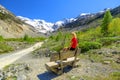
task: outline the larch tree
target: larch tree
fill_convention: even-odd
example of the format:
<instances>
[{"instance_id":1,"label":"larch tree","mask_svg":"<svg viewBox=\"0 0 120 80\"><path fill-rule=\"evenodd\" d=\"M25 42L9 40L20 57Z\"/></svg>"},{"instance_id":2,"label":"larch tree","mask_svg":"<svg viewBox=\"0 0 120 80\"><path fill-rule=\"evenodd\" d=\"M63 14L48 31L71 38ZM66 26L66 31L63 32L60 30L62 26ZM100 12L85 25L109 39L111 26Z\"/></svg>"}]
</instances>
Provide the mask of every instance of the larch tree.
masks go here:
<instances>
[{"instance_id":1,"label":"larch tree","mask_svg":"<svg viewBox=\"0 0 120 80\"><path fill-rule=\"evenodd\" d=\"M108 34L108 27L109 25L112 20L112 16L109 10L107 10L104 15L104 16L101 27L101 31L104 36L107 36Z\"/></svg>"}]
</instances>

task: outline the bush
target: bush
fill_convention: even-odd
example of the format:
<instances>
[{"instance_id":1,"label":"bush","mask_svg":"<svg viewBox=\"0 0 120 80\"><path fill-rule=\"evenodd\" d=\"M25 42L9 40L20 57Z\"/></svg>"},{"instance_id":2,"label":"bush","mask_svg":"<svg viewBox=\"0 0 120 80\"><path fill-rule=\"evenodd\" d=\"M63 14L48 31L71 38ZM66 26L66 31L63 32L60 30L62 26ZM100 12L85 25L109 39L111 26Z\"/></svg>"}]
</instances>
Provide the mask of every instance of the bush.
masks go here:
<instances>
[{"instance_id":1,"label":"bush","mask_svg":"<svg viewBox=\"0 0 120 80\"><path fill-rule=\"evenodd\" d=\"M119 40L120 40L120 38L118 37L107 37L99 39L99 41L103 46L107 46L110 45L115 42Z\"/></svg>"},{"instance_id":2,"label":"bush","mask_svg":"<svg viewBox=\"0 0 120 80\"><path fill-rule=\"evenodd\" d=\"M0 37L0 41L3 41L4 39L1 35Z\"/></svg>"},{"instance_id":3,"label":"bush","mask_svg":"<svg viewBox=\"0 0 120 80\"><path fill-rule=\"evenodd\" d=\"M23 40L25 41L29 40L29 38L27 34L25 34Z\"/></svg>"},{"instance_id":4,"label":"bush","mask_svg":"<svg viewBox=\"0 0 120 80\"><path fill-rule=\"evenodd\" d=\"M61 45L57 45L50 50L52 50L58 52L63 49L63 46Z\"/></svg>"},{"instance_id":5,"label":"bush","mask_svg":"<svg viewBox=\"0 0 120 80\"><path fill-rule=\"evenodd\" d=\"M84 41L86 42L79 43L79 47L81 48L81 52L85 52L90 50L91 49L97 49L101 48L102 45L100 43L96 42L90 42Z\"/></svg>"},{"instance_id":6,"label":"bush","mask_svg":"<svg viewBox=\"0 0 120 80\"><path fill-rule=\"evenodd\" d=\"M22 40L30 43L35 42L35 39L31 37L30 37L27 35L26 34L23 38L24 39Z\"/></svg>"},{"instance_id":7,"label":"bush","mask_svg":"<svg viewBox=\"0 0 120 80\"><path fill-rule=\"evenodd\" d=\"M109 32L109 36L120 36L120 18L116 18L114 19L113 19L111 23L110 23L108 28Z\"/></svg>"},{"instance_id":8,"label":"bush","mask_svg":"<svg viewBox=\"0 0 120 80\"><path fill-rule=\"evenodd\" d=\"M6 52L13 51L13 48L9 46L3 42L0 42L0 53L5 53Z\"/></svg>"}]
</instances>

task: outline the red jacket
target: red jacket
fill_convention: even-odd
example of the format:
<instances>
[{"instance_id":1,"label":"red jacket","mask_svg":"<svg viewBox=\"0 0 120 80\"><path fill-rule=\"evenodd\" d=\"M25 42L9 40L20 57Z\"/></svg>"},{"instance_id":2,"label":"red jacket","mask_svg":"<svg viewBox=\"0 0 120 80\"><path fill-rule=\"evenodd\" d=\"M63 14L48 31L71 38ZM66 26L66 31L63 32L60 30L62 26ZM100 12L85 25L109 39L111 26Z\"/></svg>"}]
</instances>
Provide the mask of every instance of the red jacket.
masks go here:
<instances>
[{"instance_id":1,"label":"red jacket","mask_svg":"<svg viewBox=\"0 0 120 80\"><path fill-rule=\"evenodd\" d=\"M77 38L73 37L71 41L71 46L72 48L76 48L78 43Z\"/></svg>"}]
</instances>

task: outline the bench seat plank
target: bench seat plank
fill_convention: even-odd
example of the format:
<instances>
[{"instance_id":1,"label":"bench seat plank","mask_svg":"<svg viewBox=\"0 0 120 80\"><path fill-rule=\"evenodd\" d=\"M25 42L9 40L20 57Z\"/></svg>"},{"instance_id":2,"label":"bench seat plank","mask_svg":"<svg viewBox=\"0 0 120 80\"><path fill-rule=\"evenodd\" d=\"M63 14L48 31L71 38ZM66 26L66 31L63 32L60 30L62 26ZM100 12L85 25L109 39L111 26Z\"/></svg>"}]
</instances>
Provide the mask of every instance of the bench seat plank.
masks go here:
<instances>
[{"instance_id":1,"label":"bench seat plank","mask_svg":"<svg viewBox=\"0 0 120 80\"><path fill-rule=\"evenodd\" d=\"M64 60L63 63L73 62L75 58L76 57L70 57L72 58L67 58L67 60ZM79 61L80 59L81 58L77 58L76 61Z\"/></svg>"},{"instance_id":2,"label":"bench seat plank","mask_svg":"<svg viewBox=\"0 0 120 80\"><path fill-rule=\"evenodd\" d=\"M49 62L45 64L45 65L49 67L54 68L59 66L59 62L56 62L52 61L54 62ZM67 59L62 61L63 63L63 67L64 65L65 64L73 62L75 57L70 57L72 58L67 58ZM76 61L79 61L79 58L77 58Z\"/></svg>"}]
</instances>

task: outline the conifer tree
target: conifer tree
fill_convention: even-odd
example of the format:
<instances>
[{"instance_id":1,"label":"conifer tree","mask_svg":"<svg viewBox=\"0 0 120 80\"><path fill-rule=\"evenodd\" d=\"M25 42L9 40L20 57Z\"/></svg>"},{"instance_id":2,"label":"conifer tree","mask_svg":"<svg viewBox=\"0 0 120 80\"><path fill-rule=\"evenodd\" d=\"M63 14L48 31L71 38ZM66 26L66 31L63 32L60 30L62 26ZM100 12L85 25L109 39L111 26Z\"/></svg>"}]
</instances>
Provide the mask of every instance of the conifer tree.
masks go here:
<instances>
[{"instance_id":1,"label":"conifer tree","mask_svg":"<svg viewBox=\"0 0 120 80\"><path fill-rule=\"evenodd\" d=\"M107 10L105 14L104 15L104 16L101 27L101 31L104 36L107 36L108 34L108 27L110 23L112 20L112 16L109 10Z\"/></svg>"}]
</instances>

